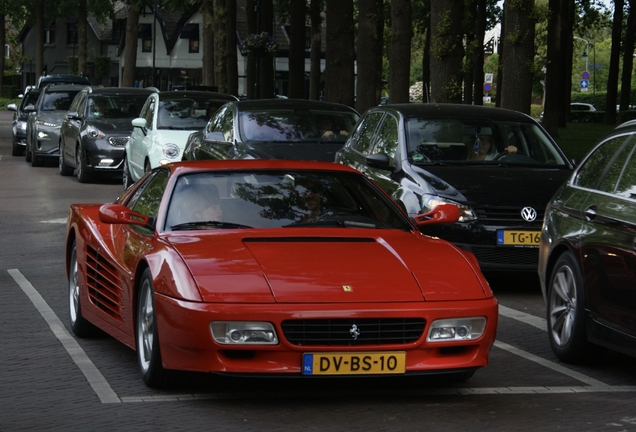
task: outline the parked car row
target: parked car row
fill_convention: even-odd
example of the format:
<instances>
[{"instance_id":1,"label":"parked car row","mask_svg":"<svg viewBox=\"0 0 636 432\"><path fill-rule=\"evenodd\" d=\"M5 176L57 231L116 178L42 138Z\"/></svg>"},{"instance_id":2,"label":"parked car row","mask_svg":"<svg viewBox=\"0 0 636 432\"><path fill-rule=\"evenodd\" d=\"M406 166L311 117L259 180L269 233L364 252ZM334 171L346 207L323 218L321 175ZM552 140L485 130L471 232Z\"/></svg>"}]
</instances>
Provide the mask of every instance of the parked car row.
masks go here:
<instances>
[{"instance_id":1,"label":"parked car row","mask_svg":"<svg viewBox=\"0 0 636 432\"><path fill-rule=\"evenodd\" d=\"M125 192L113 206L75 206L69 230L69 294L73 331L83 337L99 326L137 349L142 375L148 386L164 386L175 377L171 370L221 370L247 373L268 372L273 363L290 373L342 373L337 369L320 370L326 358L345 363L365 359L373 364L391 356L398 373L442 371L464 380L486 363L494 335L493 297L481 272L538 272L546 303L550 343L558 358L570 363L599 358L608 347L636 356L636 279L634 246L636 227L636 155L636 125L620 125L576 168L541 125L525 114L497 108L448 104L412 104L380 105L360 115L349 107L331 103L283 99L244 101L219 93L45 86L26 123L26 156L36 166L46 157L58 157L61 175L77 174L80 183L106 174L121 175ZM407 348L398 357L387 339L371 342L378 357L368 356L363 320L412 319L388 306L392 301L407 302L411 315L427 316L410 341L425 350L440 346L447 360L430 369ZM322 320L334 321L329 311L309 306L321 301L340 311L338 297L327 288L325 268L307 265L328 260L327 267L348 275L347 281L332 281L345 292L373 291L375 280L403 288L386 296L370 294L388 310L380 316L361 304L355 315L332 327ZM139 308L135 317L113 317L90 298L100 287L83 290L90 282L87 260L107 259L111 269L122 268L120 291ZM149 242L130 269L129 250L115 243L105 257L95 256L99 233L82 236L101 224L116 225L129 239L138 235L133 225L142 226ZM388 281L377 270L390 261L371 248L341 244L377 242L380 227L383 245L400 261ZM56 149L51 145L59 118L45 109L47 97L67 103ZM469 302L458 316L438 316L428 301ZM223 319L234 314L227 300L262 317L259 321ZM171 325L194 336L186 346L156 328ZM300 266L304 275L311 274L303 297L291 295ZM171 318L194 314L209 328L178 324ZM177 352L209 349L209 358L184 361ZM411 249L410 238L396 234L419 230L425 243ZM467 362L449 355L471 351L485 362ZM191 311L173 307L169 298L195 303ZM154 269L151 263L157 256L170 257L166 268ZM301 334L296 325L316 327L321 337ZM367 264L351 269L344 264L359 255ZM407 292L414 276L422 299ZM170 320L156 310L155 301L172 314ZM397 267L404 267L412 277L401 280ZM241 292L234 291L228 280L240 280ZM294 304L295 318L286 316L287 304ZM256 273L266 276L266 290L261 287ZM166 286L166 270L177 286ZM369 366L369 373L394 373ZM326 340L342 340L347 349ZM210 330L214 343L203 342ZM220 319L209 324L209 312ZM449 256L447 241L455 244Z\"/></svg>"}]
</instances>

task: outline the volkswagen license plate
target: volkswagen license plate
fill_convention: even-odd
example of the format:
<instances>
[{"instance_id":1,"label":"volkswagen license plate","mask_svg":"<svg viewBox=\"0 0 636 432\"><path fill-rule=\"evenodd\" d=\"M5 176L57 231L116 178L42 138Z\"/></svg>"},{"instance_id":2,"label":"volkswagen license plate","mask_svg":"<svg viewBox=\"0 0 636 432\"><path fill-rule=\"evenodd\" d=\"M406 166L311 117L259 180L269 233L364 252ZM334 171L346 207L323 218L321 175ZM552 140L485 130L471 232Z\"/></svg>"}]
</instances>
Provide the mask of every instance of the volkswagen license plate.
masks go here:
<instances>
[{"instance_id":1,"label":"volkswagen license plate","mask_svg":"<svg viewBox=\"0 0 636 432\"><path fill-rule=\"evenodd\" d=\"M540 231L518 230L497 230L497 245L514 246L538 246L540 241Z\"/></svg>"},{"instance_id":2,"label":"volkswagen license plate","mask_svg":"<svg viewBox=\"0 0 636 432\"><path fill-rule=\"evenodd\" d=\"M406 356L406 352L364 352L360 353L305 353L303 356L303 375L351 375L374 374L400 374L405 373Z\"/></svg>"}]
</instances>

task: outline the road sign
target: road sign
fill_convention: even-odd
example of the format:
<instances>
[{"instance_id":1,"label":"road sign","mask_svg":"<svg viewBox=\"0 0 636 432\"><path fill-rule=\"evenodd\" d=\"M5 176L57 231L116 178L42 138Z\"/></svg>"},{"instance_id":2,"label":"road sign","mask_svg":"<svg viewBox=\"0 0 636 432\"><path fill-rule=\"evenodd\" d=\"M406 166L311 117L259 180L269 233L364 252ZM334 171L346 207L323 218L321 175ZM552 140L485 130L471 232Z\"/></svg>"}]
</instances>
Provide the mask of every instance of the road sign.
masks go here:
<instances>
[{"instance_id":1,"label":"road sign","mask_svg":"<svg viewBox=\"0 0 636 432\"><path fill-rule=\"evenodd\" d=\"M589 80L583 79L581 80L580 81L580 87L581 91L587 91L589 86Z\"/></svg>"},{"instance_id":2,"label":"road sign","mask_svg":"<svg viewBox=\"0 0 636 432\"><path fill-rule=\"evenodd\" d=\"M494 78L494 74L492 73L485 73L485 80L483 80L487 83L492 83Z\"/></svg>"},{"instance_id":3,"label":"road sign","mask_svg":"<svg viewBox=\"0 0 636 432\"><path fill-rule=\"evenodd\" d=\"M590 76L590 72L588 71L584 71L582 74L583 81L584 80L589 80Z\"/></svg>"},{"instance_id":4,"label":"road sign","mask_svg":"<svg viewBox=\"0 0 636 432\"><path fill-rule=\"evenodd\" d=\"M483 88L484 92L488 92L492 91L492 84L487 82L485 84L484 82Z\"/></svg>"}]
</instances>

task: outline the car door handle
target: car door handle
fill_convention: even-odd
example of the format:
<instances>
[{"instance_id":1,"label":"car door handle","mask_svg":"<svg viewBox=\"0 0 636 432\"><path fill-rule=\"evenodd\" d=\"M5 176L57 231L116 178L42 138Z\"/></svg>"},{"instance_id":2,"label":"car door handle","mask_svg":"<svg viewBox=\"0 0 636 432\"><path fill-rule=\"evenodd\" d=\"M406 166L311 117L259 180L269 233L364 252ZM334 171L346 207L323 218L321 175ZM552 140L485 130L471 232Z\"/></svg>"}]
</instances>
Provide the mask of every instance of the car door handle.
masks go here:
<instances>
[{"instance_id":1,"label":"car door handle","mask_svg":"<svg viewBox=\"0 0 636 432\"><path fill-rule=\"evenodd\" d=\"M595 219L597 215L597 210L596 206L591 206L587 208L584 213L587 220L590 221Z\"/></svg>"}]
</instances>

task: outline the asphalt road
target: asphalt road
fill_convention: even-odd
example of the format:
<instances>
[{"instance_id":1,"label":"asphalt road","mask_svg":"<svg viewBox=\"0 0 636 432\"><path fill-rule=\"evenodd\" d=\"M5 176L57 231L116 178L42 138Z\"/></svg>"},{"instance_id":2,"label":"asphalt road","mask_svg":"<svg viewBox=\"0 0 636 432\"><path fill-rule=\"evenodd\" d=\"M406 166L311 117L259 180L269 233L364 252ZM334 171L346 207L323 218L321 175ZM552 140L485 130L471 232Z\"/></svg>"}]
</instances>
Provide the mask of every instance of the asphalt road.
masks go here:
<instances>
[{"instance_id":1,"label":"asphalt road","mask_svg":"<svg viewBox=\"0 0 636 432\"><path fill-rule=\"evenodd\" d=\"M107 336L91 339L74 339L68 326L67 283L64 267L65 222L69 205L74 202L112 202L121 191L120 183L80 185L75 178L60 177L55 160L49 167L33 168L21 157L11 157L10 112L0 111L0 374L0 431L29 430L101 431L196 430L285 431L289 430L346 431L553 431L636 431L636 360L613 353L600 365L588 368L561 364L550 351L545 329L544 306L536 278L531 275L490 279L501 305L497 341L491 353L491 363L466 383L449 385L422 378L274 379L215 378L207 375L192 375L178 388L168 392L146 388L138 375L135 353Z\"/></svg>"}]
</instances>

